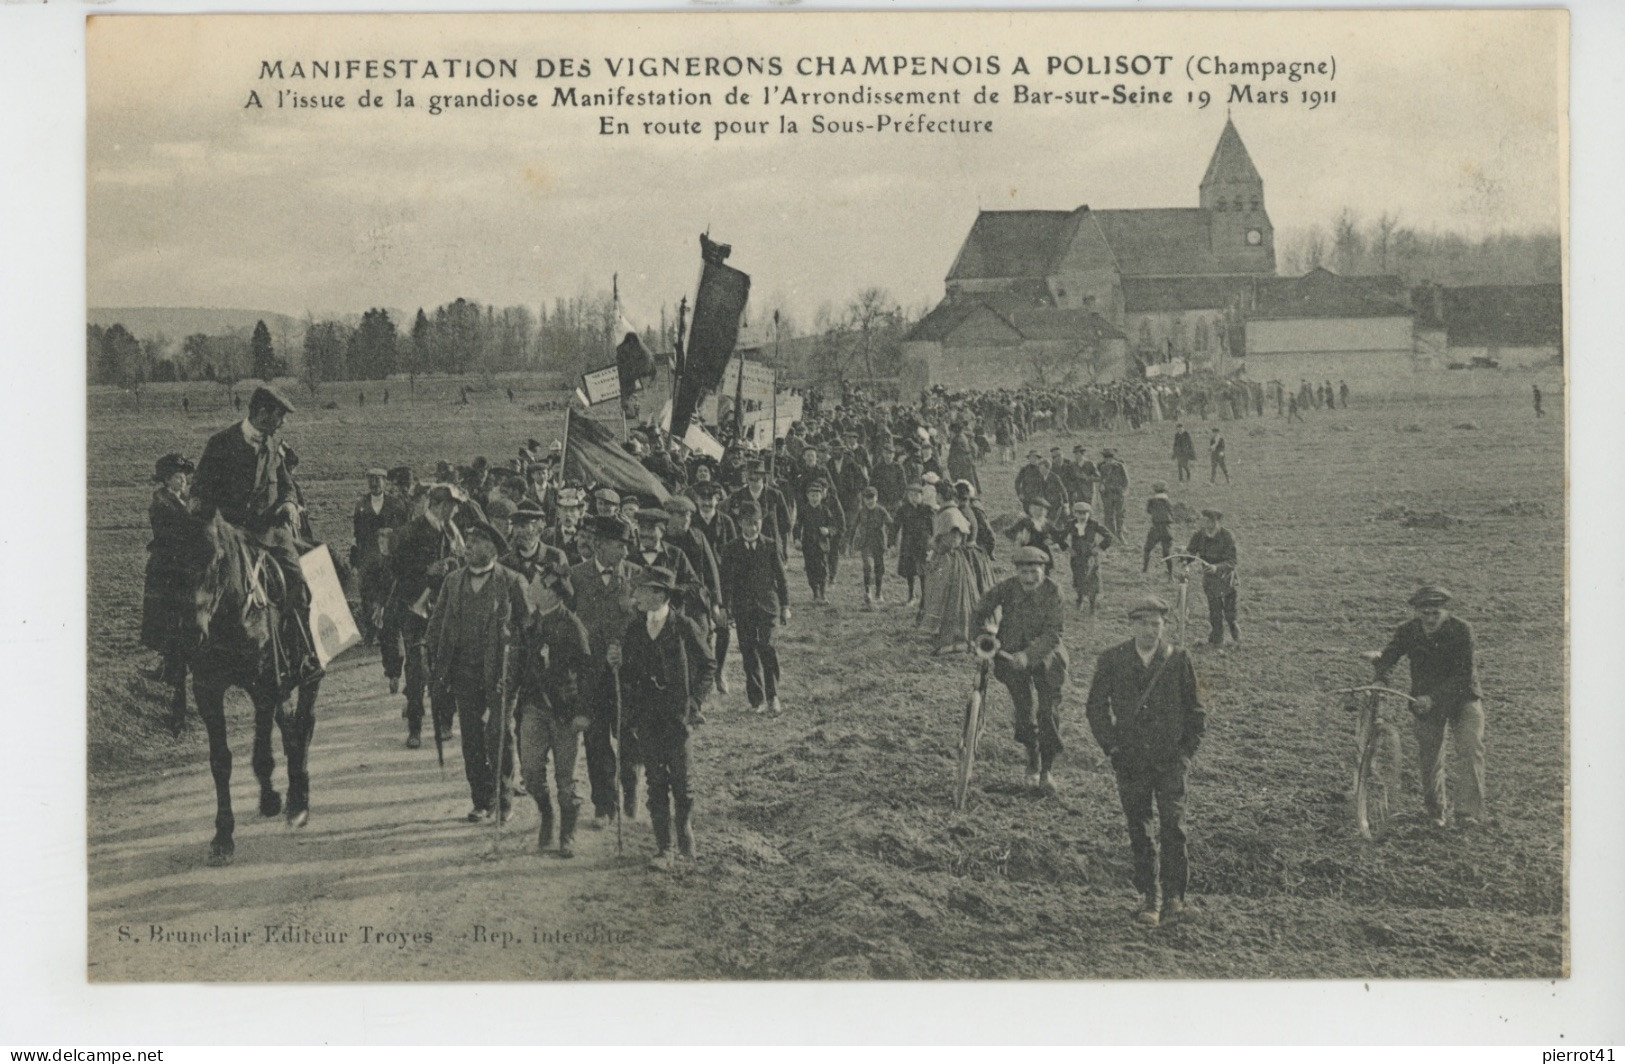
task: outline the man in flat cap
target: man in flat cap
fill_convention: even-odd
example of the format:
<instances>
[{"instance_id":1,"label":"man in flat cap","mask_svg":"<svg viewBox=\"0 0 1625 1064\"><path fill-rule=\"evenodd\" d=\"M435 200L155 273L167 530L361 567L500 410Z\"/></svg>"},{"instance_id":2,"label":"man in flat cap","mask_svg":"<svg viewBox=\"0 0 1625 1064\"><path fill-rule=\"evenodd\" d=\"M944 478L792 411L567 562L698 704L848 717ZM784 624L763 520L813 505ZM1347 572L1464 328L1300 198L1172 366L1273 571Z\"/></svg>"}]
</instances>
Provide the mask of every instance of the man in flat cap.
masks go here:
<instances>
[{"instance_id":1,"label":"man in flat cap","mask_svg":"<svg viewBox=\"0 0 1625 1064\"><path fill-rule=\"evenodd\" d=\"M1205 718L1190 657L1164 638L1168 604L1155 596L1138 601L1129 611L1133 637L1100 653L1088 695L1086 713L1093 735L1112 765L1127 824L1134 864L1133 883L1141 898L1134 919L1148 928L1172 921L1184 914L1188 877L1186 814L1186 776L1205 732ZM1153 818L1160 822L1153 839Z\"/></svg>"},{"instance_id":2,"label":"man in flat cap","mask_svg":"<svg viewBox=\"0 0 1625 1064\"><path fill-rule=\"evenodd\" d=\"M544 517L542 510L527 507L515 510L509 518L509 549L498 561L521 577L532 609L535 605L530 591L545 568L550 566L567 569L571 564L564 552L542 542L542 524Z\"/></svg>"},{"instance_id":3,"label":"man in flat cap","mask_svg":"<svg viewBox=\"0 0 1625 1064\"><path fill-rule=\"evenodd\" d=\"M994 674L1010 691L1013 707L1015 738L1026 750L1026 784L1053 796L1057 789L1052 774L1054 760L1064 747L1060 731L1061 700L1070 661L1062 639L1065 613L1058 586L1048 577L1052 557L1039 547L1025 546L1014 552L1016 576L1001 581L984 594L972 613L971 628L997 635L999 650L993 665Z\"/></svg>"},{"instance_id":4,"label":"man in flat cap","mask_svg":"<svg viewBox=\"0 0 1625 1064\"><path fill-rule=\"evenodd\" d=\"M700 712L713 684L713 663L699 628L674 607L680 588L674 572L658 566L640 571L633 579L632 592L638 614L607 649L607 662L619 672L626 718L622 726L633 734L646 766L648 805L656 846L655 862L662 865L667 858L674 833L680 858L694 857L688 739L692 728L703 719Z\"/></svg>"},{"instance_id":5,"label":"man in flat cap","mask_svg":"<svg viewBox=\"0 0 1625 1064\"><path fill-rule=\"evenodd\" d=\"M677 592L673 599L674 606L699 625L709 644L710 616L710 602L705 601L706 591L692 564L681 548L666 541L665 535L672 516L663 506L637 510L634 518L637 530L636 541L629 559L643 568L661 567L672 571L677 582Z\"/></svg>"},{"instance_id":6,"label":"man in flat cap","mask_svg":"<svg viewBox=\"0 0 1625 1064\"><path fill-rule=\"evenodd\" d=\"M1208 605L1210 625L1209 643L1214 646L1223 645L1226 626L1233 641L1240 642L1237 609L1237 550L1234 538L1228 529L1222 528L1223 512L1213 507L1202 510L1204 524L1193 534L1185 553L1199 557L1200 562L1186 564L1186 569L1195 564L1203 574L1203 589Z\"/></svg>"},{"instance_id":7,"label":"man in flat cap","mask_svg":"<svg viewBox=\"0 0 1625 1064\"><path fill-rule=\"evenodd\" d=\"M275 634L284 642L282 658L290 664L278 681L284 692L321 674L308 627L309 592L299 565L300 545L298 537L299 508L296 485L284 462L284 449L277 435L293 405L280 391L269 385L259 385L250 396L247 417L210 437L198 462L192 489L199 518L207 522L216 514L253 537L276 560L283 571L288 590L283 631Z\"/></svg>"},{"instance_id":8,"label":"man in flat cap","mask_svg":"<svg viewBox=\"0 0 1625 1064\"><path fill-rule=\"evenodd\" d=\"M516 682L506 655L510 644L519 637L524 623L522 578L496 561L508 549L504 536L488 523L476 522L466 532L466 565L445 578L429 622L428 645L436 707L446 704L457 716L472 807L467 819L475 823L510 814L511 798L505 781L512 776L515 758L513 721L506 697Z\"/></svg>"},{"instance_id":9,"label":"man in flat cap","mask_svg":"<svg viewBox=\"0 0 1625 1064\"><path fill-rule=\"evenodd\" d=\"M1129 481L1125 465L1112 448L1102 450L1102 460L1097 466L1103 523L1119 539L1124 538L1125 502Z\"/></svg>"},{"instance_id":10,"label":"man in flat cap","mask_svg":"<svg viewBox=\"0 0 1625 1064\"><path fill-rule=\"evenodd\" d=\"M542 542L547 546L562 552L572 567L586 561L591 550L588 538L582 531L582 523L587 513L587 499L585 493L578 487L564 487L559 489L555 498L556 522L542 533Z\"/></svg>"},{"instance_id":11,"label":"man in flat cap","mask_svg":"<svg viewBox=\"0 0 1625 1064\"><path fill-rule=\"evenodd\" d=\"M1473 636L1469 625L1451 614L1452 593L1439 585L1424 585L1408 599L1416 616L1398 627L1386 648L1373 658L1377 683L1386 683L1389 673L1402 657L1409 659L1411 695L1417 699L1415 710L1423 796L1427 814L1436 827L1445 827L1452 811L1461 827L1475 826L1485 814L1484 712L1477 678ZM1452 741L1453 769L1447 804L1444 753L1447 730Z\"/></svg>"}]
</instances>

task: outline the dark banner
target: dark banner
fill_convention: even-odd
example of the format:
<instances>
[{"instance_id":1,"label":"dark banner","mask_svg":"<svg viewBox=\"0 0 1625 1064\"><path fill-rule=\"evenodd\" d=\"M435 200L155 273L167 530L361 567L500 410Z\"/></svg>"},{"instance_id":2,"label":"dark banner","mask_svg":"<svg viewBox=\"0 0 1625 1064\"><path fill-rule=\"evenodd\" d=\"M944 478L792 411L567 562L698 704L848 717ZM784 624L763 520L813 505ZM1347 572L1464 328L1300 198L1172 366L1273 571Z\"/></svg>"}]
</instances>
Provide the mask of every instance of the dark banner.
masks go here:
<instances>
[{"instance_id":1,"label":"dark banner","mask_svg":"<svg viewBox=\"0 0 1625 1064\"><path fill-rule=\"evenodd\" d=\"M748 275L724 263L732 248L711 242L704 234L700 236L704 266L695 304L678 392L674 399L671 434L681 439L701 398L718 387L737 341L740 320L748 300L750 279Z\"/></svg>"},{"instance_id":2,"label":"dark banner","mask_svg":"<svg viewBox=\"0 0 1625 1064\"><path fill-rule=\"evenodd\" d=\"M566 441L562 477L564 483L594 488L607 486L621 493L633 492L645 498L652 497L664 504L671 496L661 481L623 447L613 432L589 417L578 413L572 408L567 412Z\"/></svg>"},{"instance_id":3,"label":"dark banner","mask_svg":"<svg viewBox=\"0 0 1625 1064\"><path fill-rule=\"evenodd\" d=\"M627 332L616 349L616 358L622 398L628 397L640 390L644 381L655 376L655 359L636 332Z\"/></svg>"}]
</instances>

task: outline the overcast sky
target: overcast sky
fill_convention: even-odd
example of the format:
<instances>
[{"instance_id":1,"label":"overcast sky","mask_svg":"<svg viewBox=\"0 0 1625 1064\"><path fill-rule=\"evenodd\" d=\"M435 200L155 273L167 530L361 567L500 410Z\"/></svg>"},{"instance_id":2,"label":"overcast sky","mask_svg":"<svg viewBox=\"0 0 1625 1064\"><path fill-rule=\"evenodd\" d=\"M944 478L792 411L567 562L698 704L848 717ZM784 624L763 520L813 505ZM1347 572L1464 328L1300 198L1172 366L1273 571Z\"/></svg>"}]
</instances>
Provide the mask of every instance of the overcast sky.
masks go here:
<instances>
[{"instance_id":1,"label":"overcast sky","mask_svg":"<svg viewBox=\"0 0 1625 1064\"><path fill-rule=\"evenodd\" d=\"M1387 209L1411 226L1481 233L1558 228L1562 207L1567 25L1563 12L1433 12L928 15L270 16L96 18L88 36L88 293L90 305L240 306L297 314L433 306L460 296L508 306L606 287L617 270L629 318L642 326L694 287L700 230L734 246L732 263L752 275L756 311L783 302L805 325L822 303L840 304L865 286L882 286L907 305L932 302L978 209L1190 207L1226 114L1221 98L1202 111L1184 102L1185 92L1243 82L1293 93L1290 105L1235 105L1232 116L1262 176L1278 237L1351 208L1368 219ZM777 79L739 78L757 96L764 82L801 89L962 90L960 107L722 107L730 78L614 78L603 61L610 56L778 56L788 69ZM261 80L261 60L516 58L518 79ZM1003 72L985 77L798 77L792 66L807 55L998 56ZM1105 90L1118 83L1174 91L1173 106L973 106L977 87ZM811 134L811 114L870 120L878 113L992 120L991 135ZM553 87L570 83L583 90L711 92L714 108L553 109ZM1335 81L1184 76L1187 56L1248 60L1337 60ZM1046 56L1173 55L1168 77L1045 76ZM542 107L427 114L429 94L491 89L539 94ZM699 137L598 136L596 119L609 112L630 121L700 117ZM711 139L714 119L795 117L803 132ZM343 112L276 107L277 89L349 96ZM591 78L536 79L537 58L588 58ZM397 88L417 97L417 109L358 110L354 97L368 87L392 102ZM1296 100L1306 87L1334 89L1337 102L1312 111ZM1033 73L1010 72L1020 55ZM265 107L244 107L254 89Z\"/></svg>"}]
</instances>

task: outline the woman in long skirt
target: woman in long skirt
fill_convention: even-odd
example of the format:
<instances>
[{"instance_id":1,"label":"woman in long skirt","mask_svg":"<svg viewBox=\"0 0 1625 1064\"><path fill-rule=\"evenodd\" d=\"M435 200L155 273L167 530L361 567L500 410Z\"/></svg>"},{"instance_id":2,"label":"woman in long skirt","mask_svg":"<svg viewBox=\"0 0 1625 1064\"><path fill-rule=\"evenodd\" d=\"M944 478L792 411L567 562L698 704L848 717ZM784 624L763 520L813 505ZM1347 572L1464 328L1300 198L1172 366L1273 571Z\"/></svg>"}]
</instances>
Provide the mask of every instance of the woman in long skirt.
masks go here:
<instances>
[{"instance_id":1,"label":"woman in long skirt","mask_svg":"<svg viewBox=\"0 0 1625 1064\"><path fill-rule=\"evenodd\" d=\"M972 612L979 598L993 583L990 564L979 548L969 542L971 526L957 506L949 505L937 512L934 528L936 534L923 592L920 622L931 637L934 654L970 648Z\"/></svg>"}]
</instances>

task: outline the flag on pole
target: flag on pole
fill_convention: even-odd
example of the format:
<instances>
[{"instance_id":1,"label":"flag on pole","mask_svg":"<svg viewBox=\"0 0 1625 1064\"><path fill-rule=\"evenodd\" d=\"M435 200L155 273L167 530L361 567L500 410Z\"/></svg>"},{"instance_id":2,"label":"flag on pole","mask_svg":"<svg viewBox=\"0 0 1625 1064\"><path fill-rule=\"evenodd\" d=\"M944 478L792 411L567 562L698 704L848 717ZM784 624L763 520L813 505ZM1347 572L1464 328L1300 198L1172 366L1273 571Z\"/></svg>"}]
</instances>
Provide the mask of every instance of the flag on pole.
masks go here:
<instances>
[{"instance_id":1,"label":"flag on pole","mask_svg":"<svg viewBox=\"0 0 1625 1064\"><path fill-rule=\"evenodd\" d=\"M714 243L703 233L700 238L704 264L686 347L678 391L674 403L672 434L682 438L702 395L717 390L737 341L741 318L748 300L750 279L748 275L724 263L731 251L731 246Z\"/></svg>"},{"instance_id":2,"label":"flag on pole","mask_svg":"<svg viewBox=\"0 0 1625 1064\"><path fill-rule=\"evenodd\" d=\"M613 432L590 417L571 409L567 412L566 443L562 467L563 483L610 487L619 492L630 492L654 498L663 504L670 498L670 493L659 479L618 443Z\"/></svg>"}]
</instances>

